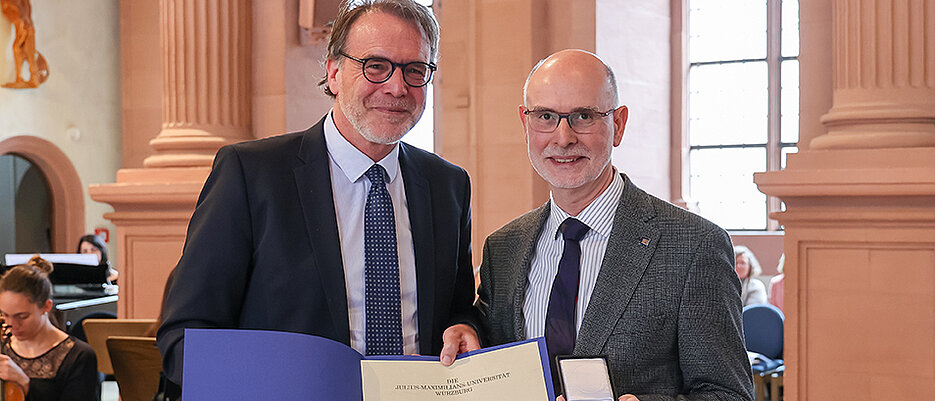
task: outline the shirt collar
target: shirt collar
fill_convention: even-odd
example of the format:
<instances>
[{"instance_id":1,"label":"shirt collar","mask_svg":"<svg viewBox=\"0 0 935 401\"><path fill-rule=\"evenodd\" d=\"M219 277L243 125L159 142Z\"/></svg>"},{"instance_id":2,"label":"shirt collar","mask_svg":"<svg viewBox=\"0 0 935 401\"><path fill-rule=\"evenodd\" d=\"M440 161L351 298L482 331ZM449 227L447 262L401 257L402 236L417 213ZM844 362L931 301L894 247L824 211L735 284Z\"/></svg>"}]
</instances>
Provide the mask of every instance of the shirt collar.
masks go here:
<instances>
[{"instance_id":1,"label":"shirt collar","mask_svg":"<svg viewBox=\"0 0 935 401\"><path fill-rule=\"evenodd\" d=\"M330 157L350 182L357 182L374 163L370 158L350 143L338 130L333 120L333 110L327 114L323 127L327 150ZM398 157L399 147L398 142L389 154L378 162L387 172L390 182L396 179L399 169L399 161Z\"/></svg>"},{"instance_id":2,"label":"shirt collar","mask_svg":"<svg viewBox=\"0 0 935 401\"><path fill-rule=\"evenodd\" d=\"M614 167L612 182L598 197L582 210L575 218L588 226L592 231L597 233L605 239L609 239L617 206L625 184L621 176ZM555 204L550 193L550 217L546 224L546 232L554 232L557 239L560 234L559 229L562 222L571 216Z\"/></svg>"}]
</instances>

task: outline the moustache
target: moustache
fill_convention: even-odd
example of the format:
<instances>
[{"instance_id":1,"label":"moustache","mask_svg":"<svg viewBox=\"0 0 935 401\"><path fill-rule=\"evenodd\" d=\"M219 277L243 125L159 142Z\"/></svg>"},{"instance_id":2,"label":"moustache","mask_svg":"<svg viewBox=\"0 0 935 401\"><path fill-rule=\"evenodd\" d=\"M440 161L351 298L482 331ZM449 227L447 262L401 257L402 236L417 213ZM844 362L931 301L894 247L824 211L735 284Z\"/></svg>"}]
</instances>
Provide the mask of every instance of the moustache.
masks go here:
<instances>
[{"instance_id":1,"label":"moustache","mask_svg":"<svg viewBox=\"0 0 935 401\"><path fill-rule=\"evenodd\" d=\"M403 99L399 99L397 100L369 100L365 102L365 106L369 108L383 108L401 110L405 110L411 112L416 109L415 103L409 100Z\"/></svg>"},{"instance_id":2,"label":"moustache","mask_svg":"<svg viewBox=\"0 0 935 401\"><path fill-rule=\"evenodd\" d=\"M591 154L589 150L585 147L580 145L575 145L571 147L565 148L554 145L550 145L543 150L542 155L547 158L558 158L581 157L590 158Z\"/></svg>"}]
</instances>

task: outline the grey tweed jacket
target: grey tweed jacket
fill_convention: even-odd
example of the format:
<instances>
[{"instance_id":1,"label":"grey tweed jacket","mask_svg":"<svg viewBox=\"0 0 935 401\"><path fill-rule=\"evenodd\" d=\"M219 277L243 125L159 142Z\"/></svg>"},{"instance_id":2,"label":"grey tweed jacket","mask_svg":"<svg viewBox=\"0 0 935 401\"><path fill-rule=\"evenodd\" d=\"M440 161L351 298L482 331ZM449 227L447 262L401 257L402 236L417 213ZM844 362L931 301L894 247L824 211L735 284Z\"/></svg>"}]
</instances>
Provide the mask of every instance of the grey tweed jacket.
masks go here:
<instances>
[{"instance_id":1,"label":"grey tweed jacket","mask_svg":"<svg viewBox=\"0 0 935 401\"><path fill-rule=\"evenodd\" d=\"M615 395L636 394L641 401L682 399L703 400L752 400L754 396L751 372L744 345L741 319L740 282L734 271L731 242L726 232L711 222L650 195L638 188L624 174L625 186L615 213L613 227L594 291L578 334L574 354L579 355L604 355L608 356ZM488 237L484 246L477 305L481 315L481 327L486 347L525 339L523 307L531 262L537 240L550 211L547 203L509 223Z\"/></svg>"}]
</instances>

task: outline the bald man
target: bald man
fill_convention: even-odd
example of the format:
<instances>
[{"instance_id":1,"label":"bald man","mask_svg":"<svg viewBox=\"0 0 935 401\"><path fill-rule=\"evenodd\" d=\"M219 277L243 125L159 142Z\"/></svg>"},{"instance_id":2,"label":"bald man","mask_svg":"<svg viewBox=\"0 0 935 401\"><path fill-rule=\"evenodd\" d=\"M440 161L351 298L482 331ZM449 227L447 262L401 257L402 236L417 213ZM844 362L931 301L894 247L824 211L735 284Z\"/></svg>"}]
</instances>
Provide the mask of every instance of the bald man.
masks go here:
<instances>
[{"instance_id":1,"label":"bald man","mask_svg":"<svg viewBox=\"0 0 935 401\"><path fill-rule=\"evenodd\" d=\"M606 355L615 394L621 400L752 400L754 396L750 368L743 343L739 281L733 269L733 252L727 232L712 223L644 192L611 164L611 149L621 144L628 115L628 107L619 105L614 73L597 55L576 49L557 52L539 63L528 76L524 90L524 104L518 107L533 168L551 187L550 201L509 223L486 238L476 306L483 317L479 325L487 346L544 336L553 366L556 355ZM443 362L449 362L453 354L471 349L478 335L469 325L454 325L444 332Z\"/></svg>"}]
</instances>

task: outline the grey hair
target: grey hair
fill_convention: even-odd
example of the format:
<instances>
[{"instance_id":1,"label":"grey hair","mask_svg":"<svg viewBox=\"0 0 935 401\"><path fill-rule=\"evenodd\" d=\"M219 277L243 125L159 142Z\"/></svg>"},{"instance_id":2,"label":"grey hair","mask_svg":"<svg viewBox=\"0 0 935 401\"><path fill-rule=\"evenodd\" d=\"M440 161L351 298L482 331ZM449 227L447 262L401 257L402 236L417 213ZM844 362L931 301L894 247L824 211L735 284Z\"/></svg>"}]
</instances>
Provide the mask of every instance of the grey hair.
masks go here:
<instances>
[{"instance_id":1,"label":"grey hair","mask_svg":"<svg viewBox=\"0 0 935 401\"><path fill-rule=\"evenodd\" d=\"M430 49L430 63L436 63L438 56L440 30L437 20L430 9L412 0L345 0L342 4L333 25L329 40L325 61L331 60L340 64L343 60L341 53L345 51L348 35L355 21L362 15L372 12L382 12L390 14L411 23L419 27L424 38L428 42ZM328 74L326 69L325 75L319 83L325 94L334 99L335 95L328 86Z\"/></svg>"},{"instance_id":2,"label":"grey hair","mask_svg":"<svg viewBox=\"0 0 935 401\"><path fill-rule=\"evenodd\" d=\"M735 245L734 248L734 256L736 261L736 257L742 254L746 256L748 260L750 267L750 272L747 277L756 277L762 275L762 270L761 266L759 262L753 253L748 247L741 245Z\"/></svg>"}]
</instances>

